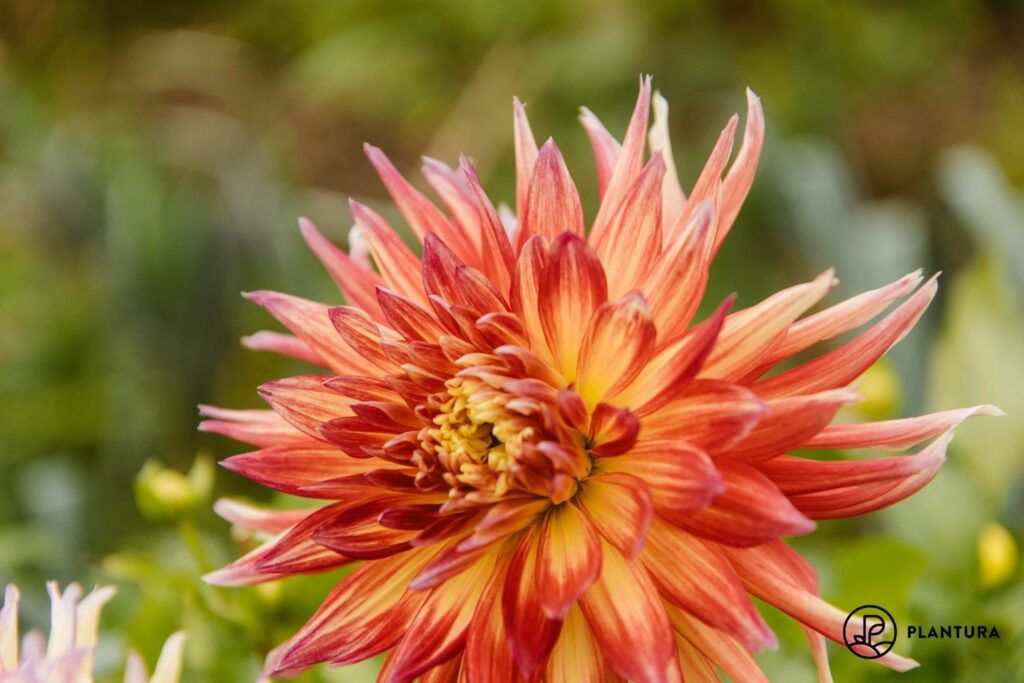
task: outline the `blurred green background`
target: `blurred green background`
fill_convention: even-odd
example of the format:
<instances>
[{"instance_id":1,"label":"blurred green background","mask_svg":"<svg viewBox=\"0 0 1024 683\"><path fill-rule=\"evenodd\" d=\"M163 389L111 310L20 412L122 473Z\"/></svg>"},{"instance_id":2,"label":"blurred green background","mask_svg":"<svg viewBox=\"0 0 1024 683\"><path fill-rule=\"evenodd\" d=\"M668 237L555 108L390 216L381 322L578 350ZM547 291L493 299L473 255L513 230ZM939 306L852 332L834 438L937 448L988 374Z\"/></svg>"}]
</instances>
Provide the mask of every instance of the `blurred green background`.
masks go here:
<instances>
[{"instance_id":1,"label":"blurred green background","mask_svg":"<svg viewBox=\"0 0 1024 683\"><path fill-rule=\"evenodd\" d=\"M577 106L588 105L620 136L635 98L637 74L650 73L671 104L673 141L685 186L692 183L713 141L749 85L762 97L770 127L758 181L713 272L712 300L737 290L744 305L834 265L842 282L834 299L886 283L918 267L944 271L940 296L915 332L863 384L868 399L851 418L882 418L986 402L998 403L1010 416L965 424L938 479L912 500L859 520L823 523L816 534L795 544L820 567L824 594L845 609L872 602L886 606L903 623L997 624L1002 640L903 642L899 648L924 664L900 681L1024 681L1024 584L1018 559L1024 519L1024 104L1024 3L1013 0L866 2L771 0L755 3L527 1L517 3L223 0L136 3L123 0L1 0L0 13L0 580L22 585L28 624L46 624L45 578L116 583L122 591L105 615L99 680L115 679L127 645L140 649L152 663L163 639L177 627L189 629L186 681L252 681L267 649L284 639L311 613L337 576L293 580L261 589L208 589L198 577L246 547L209 509L214 497L231 494L266 502L268 494L211 465L244 447L195 432L197 402L256 408L258 383L304 370L298 363L245 351L238 337L273 323L237 296L240 290L271 288L338 303L340 297L300 240L294 218L305 214L341 242L349 225L345 198L355 196L394 216L360 146L371 140L411 172L423 153L451 162L461 150L473 156L493 197L512 200L511 96L525 99L537 137L556 136L593 216L596 184L586 137L576 122ZM773 616L783 647L760 657L773 681L812 681L813 669L795 626ZM897 676L829 646L837 681L894 680ZM306 675L306 681L372 681L372 665Z\"/></svg>"}]
</instances>

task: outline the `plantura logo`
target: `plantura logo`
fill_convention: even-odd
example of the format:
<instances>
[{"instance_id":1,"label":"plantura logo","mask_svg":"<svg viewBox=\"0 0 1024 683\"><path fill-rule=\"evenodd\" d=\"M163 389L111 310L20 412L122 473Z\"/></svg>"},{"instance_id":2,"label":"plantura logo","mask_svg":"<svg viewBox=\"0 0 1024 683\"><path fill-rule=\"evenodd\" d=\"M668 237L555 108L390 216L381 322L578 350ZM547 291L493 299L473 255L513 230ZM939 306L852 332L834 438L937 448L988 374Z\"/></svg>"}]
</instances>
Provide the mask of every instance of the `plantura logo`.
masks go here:
<instances>
[{"instance_id":1,"label":"plantura logo","mask_svg":"<svg viewBox=\"0 0 1024 683\"><path fill-rule=\"evenodd\" d=\"M876 659L882 657L893 648L897 635L897 626L895 620L887 610L875 605L864 605L851 612L844 621L844 640L848 649L857 656L866 659Z\"/></svg>"},{"instance_id":2,"label":"plantura logo","mask_svg":"<svg viewBox=\"0 0 1024 683\"><path fill-rule=\"evenodd\" d=\"M863 605L852 611L845 620L843 633L846 646L856 656L866 659L876 659L882 657L892 649L897 638L898 628L895 620L888 611L878 605ZM907 627L906 636L908 640L934 639L1000 639L1000 633L995 625L956 625L912 625Z\"/></svg>"}]
</instances>

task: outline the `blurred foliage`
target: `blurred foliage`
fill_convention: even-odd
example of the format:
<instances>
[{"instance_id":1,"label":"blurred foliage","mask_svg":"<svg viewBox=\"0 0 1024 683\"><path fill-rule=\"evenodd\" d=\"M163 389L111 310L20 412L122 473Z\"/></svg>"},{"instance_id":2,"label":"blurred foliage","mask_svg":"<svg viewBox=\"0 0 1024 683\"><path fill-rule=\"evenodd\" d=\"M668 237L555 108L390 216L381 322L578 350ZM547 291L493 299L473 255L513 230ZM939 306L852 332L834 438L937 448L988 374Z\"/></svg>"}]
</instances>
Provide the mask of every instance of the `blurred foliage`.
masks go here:
<instances>
[{"instance_id":1,"label":"blurred foliage","mask_svg":"<svg viewBox=\"0 0 1024 683\"><path fill-rule=\"evenodd\" d=\"M919 267L944 271L942 294L921 324L861 386L869 399L846 417L877 419L982 402L999 403L1009 418L981 418L960 428L947 468L916 498L863 520L828 523L796 545L819 566L825 595L845 608L880 600L904 623L998 623L1002 641L914 642L911 652L924 666L899 680L1003 681L1024 679L1024 584L1017 555L1024 530L1024 404L1024 199L1016 188L1024 183L1024 6L1013 1L809 2L472 2L227 0L139 3L120 0L7 0L0 5L0 582L16 579L25 589L29 623L43 623L45 578L115 581L123 588L106 616L112 637L153 659L164 637L179 626L189 630L188 681L252 681L264 653L308 617L338 575L286 581L281 586L228 590L205 587L198 576L248 548L208 511L210 491L267 500L266 492L224 474L210 484L197 450L219 458L239 447L194 431L196 402L256 407L255 385L302 369L297 363L239 350L237 338L268 323L235 295L242 289L274 288L335 302L339 298L292 228L296 215L307 214L336 237L348 227L344 198L352 194L395 217L359 148L370 139L407 169L424 153L450 161L462 150L472 155L496 198L512 199L510 98L525 98L538 136L558 138L592 215L597 191L586 138L575 123L576 107L585 103L620 133L634 99L637 73L648 72L671 103L674 141L683 177L692 182L717 133L749 84L763 99L771 127L758 182L714 269L710 300L738 290L743 305L834 265L842 281L837 297L880 285ZM785 645L761 658L774 680L813 681L810 658L793 623L771 617ZM830 645L838 681L896 678ZM372 680L372 665L309 675L306 680ZM122 657L101 657L113 674Z\"/></svg>"}]
</instances>

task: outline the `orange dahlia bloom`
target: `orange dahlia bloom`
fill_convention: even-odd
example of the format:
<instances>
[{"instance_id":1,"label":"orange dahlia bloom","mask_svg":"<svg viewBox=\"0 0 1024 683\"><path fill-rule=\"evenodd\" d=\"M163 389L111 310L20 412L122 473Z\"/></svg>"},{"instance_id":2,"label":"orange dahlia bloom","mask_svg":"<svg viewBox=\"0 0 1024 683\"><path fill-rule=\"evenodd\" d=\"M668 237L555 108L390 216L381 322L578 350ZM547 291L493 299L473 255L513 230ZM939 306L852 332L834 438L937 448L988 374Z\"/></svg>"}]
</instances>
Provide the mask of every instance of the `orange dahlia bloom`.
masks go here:
<instances>
[{"instance_id":1,"label":"orange dahlia bloom","mask_svg":"<svg viewBox=\"0 0 1024 683\"><path fill-rule=\"evenodd\" d=\"M203 408L203 427L259 447L224 461L225 467L280 491L325 501L317 510L265 511L223 501L218 508L227 519L271 536L262 546L208 578L217 584L250 584L357 563L303 628L268 658L267 675L285 675L324 661L341 666L387 652L381 681L472 681L716 681L719 669L738 681L764 680L751 652L777 644L750 597L755 595L801 622L824 680L829 678L823 638L843 641L844 612L819 599L814 569L779 539L812 531L816 520L860 515L904 499L936 476L955 425L988 405L880 423L829 426L838 409L860 398L848 386L911 329L936 292L935 278L922 285L919 273L804 317L836 283L831 271L737 311L730 297L705 319L693 325L714 257L751 186L764 135L762 108L752 92L742 144L728 171L738 118L730 120L688 197L682 192L670 153L663 100L655 95L649 137L650 81L646 78L621 145L586 109L581 117L596 154L601 202L589 232L575 185L553 141L537 149L521 104L514 107L518 218L502 220L465 156L456 170L428 158L423 173L446 207L444 212L403 178L378 148L365 147L370 160L422 245L421 258L368 206L350 203L357 228L347 255L302 220L302 234L344 293L348 306L332 306L266 290L248 294L295 334L259 332L246 344L291 355L330 370L271 382L259 389L272 411ZM796 449L876 448L900 450L931 441L916 455L833 462L786 454ZM815 358L771 375L780 361L867 323L902 298L889 314L857 337ZM915 666L913 660L890 653L878 661L899 671Z\"/></svg>"}]
</instances>

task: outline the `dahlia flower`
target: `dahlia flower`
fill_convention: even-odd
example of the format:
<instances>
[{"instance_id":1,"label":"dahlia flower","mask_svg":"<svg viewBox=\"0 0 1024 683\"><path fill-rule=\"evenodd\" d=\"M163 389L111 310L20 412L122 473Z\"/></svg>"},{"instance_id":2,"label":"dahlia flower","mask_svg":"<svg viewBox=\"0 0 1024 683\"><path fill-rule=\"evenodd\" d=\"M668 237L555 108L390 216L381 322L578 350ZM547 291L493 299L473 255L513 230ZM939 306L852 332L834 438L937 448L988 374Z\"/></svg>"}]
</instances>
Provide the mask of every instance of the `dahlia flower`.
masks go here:
<instances>
[{"instance_id":1,"label":"dahlia flower","mask_svg":"<svg viewBox=\"0 0 1024 683\"><path fill-rule=\"evenodd\" d=\"M842 642L845 612L819 599L815 570L780 539L810 532L817 520L856 516L893 504L923 487L938 471L955 425L990 405L870 424L829 425L840 408L860 398L848 386L913 327L937 289L917 273L805 317L836 283L831 270L738 311L731 297L695 324L713 260L750 189L765 133L760 100L748 91L748 115L738 155L728 167L739 118L731 118L688 197L681 189L667 140L667 104L655 94L649 135L650 81L643 78L636 107L621 145L587 109L580 117L595 149L601 201L589 231L575 185L553 140L537 148L521 103L513 103L517 181L515 219L502 219L465 156L456 169L427 158L423 170L446 212L406 181L378 148L365 146L369 159L423 248L420 257L377 212L351 201L356 227L346 254L303 219L300 232L343 292L347 305L333 306L267 290L247 294L294 333L258 332L245 344L306 360L328 371L268 382L258 392L273 410L231 410L204 406L202 429L233 437L259 449L226 459L224 466L278 491L324 501L314 510L268 511L225 500L218 508L227 519L268 536L262 545L207 579L219 585L250 584L355 564L299 633L268 656L267 675L287 675L324 661L341 666L387 652L381 681L473 681L717 681L718 670L741 682L765 679L751 653L777 642L750 597L755 596L800 621L823 679L829 679L824 638ZM905 449L928 442L916 455L832 462L789 453L797 449ZM845 344L781 371L771 371L792 356L863 325L900 301L884 318ZM877 661L898 671L916 666L914 661L891 652Z\"/></svg>"},{"instance_id":2,"label":"dahlia flower","mask_svg":"<svg viewBox=\"0 0 1024 683\"><path fill-rule=\"evenodd\" d=\"M73 583L62 593L56 581L47 584L51 600L51 624L48 642L38 630L25 634L19 653L18 608L21 594L13 584L7 586L3 606L0 610L0 683L92 683L93 657L97 643L100 611L116 592L112 586L97 588L84 598L80 584ZM185 634L178 631L166 641L153 676L149 677L142 659L134 652L130 654L125 671L124 683L177 683L180 677Z\"/></svg>"}]
</instances>

